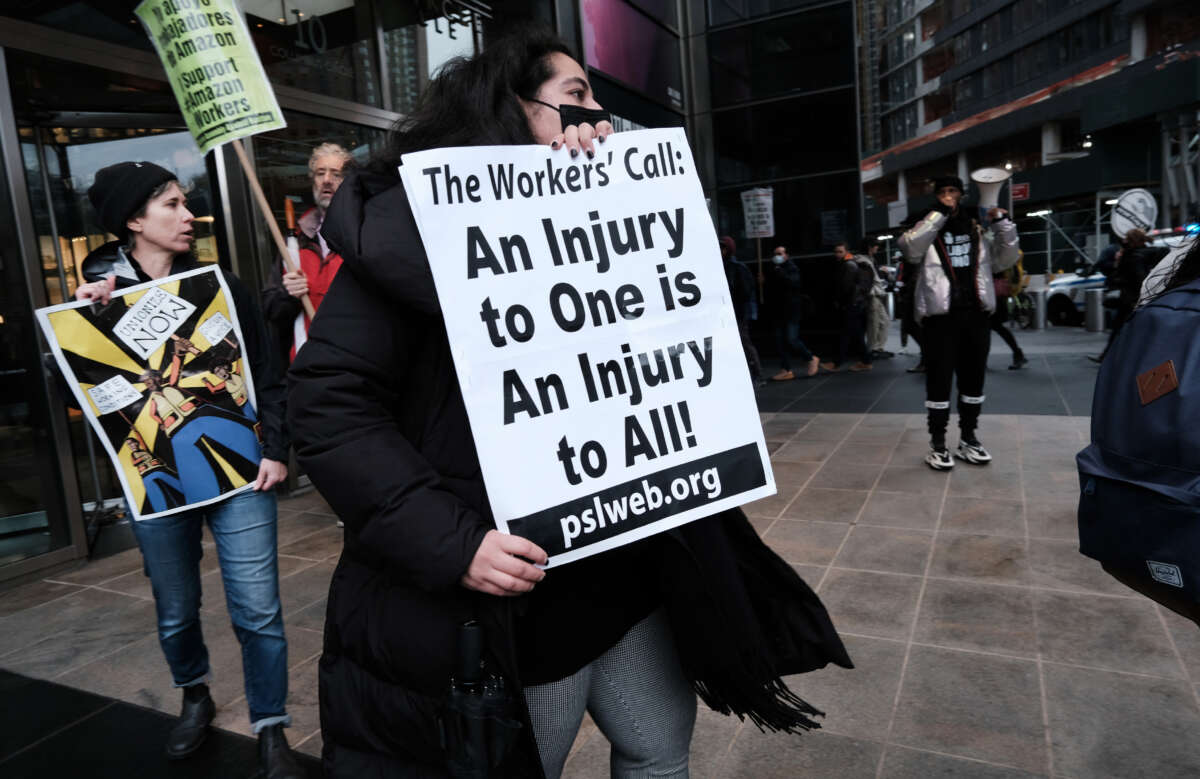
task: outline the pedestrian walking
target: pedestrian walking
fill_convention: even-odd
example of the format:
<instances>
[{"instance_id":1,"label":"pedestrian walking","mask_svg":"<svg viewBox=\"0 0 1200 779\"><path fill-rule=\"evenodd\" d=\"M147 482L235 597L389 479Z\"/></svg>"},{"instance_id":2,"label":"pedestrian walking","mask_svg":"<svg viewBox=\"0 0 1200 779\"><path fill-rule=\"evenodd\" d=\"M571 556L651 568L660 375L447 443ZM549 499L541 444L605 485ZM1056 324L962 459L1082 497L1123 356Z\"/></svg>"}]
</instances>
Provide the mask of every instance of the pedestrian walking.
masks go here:
<instances>
[{"instance_id":1,"label":"pedestrian walking","mask_svg":"<svg viewBox=\"0 0 1200 779\"><path fill-rule=\"evenodd\" d=\"M744 353L746 357L752 381L756 387L765 384L759 355L750 335L750 324L756 293L753 274L745 265L738 261L735 255L736 245L733 238L729 236L723 236L718 239L720 251Z\"/></svg>"},{"instance_id":2,"label":"pedestrian walking","mask_svg":"<svg viewBox=\"0 0 1200 779\"><path fill-rule=\"evenodd\" d=\"M1121 248L1116 251L1111 272L1106 278L1105 288L1119 293L1115 303L1115 313L1109 338L1104 349L1098 356L1090 357L1094 362L1102 362L1125 323L1132 314L1141 295L1143 283L1152 268L1167 255L1168 249L1147 246L1147 238L1144 232L1135 228L1129 231L1123 239Z\"/></svg>"},{"instance_id":3,"label":"pedestrian walking","mask_svg":"<svg viewBox=\"0 0 1200 779\"><path fill-rule=\"evenodd\" d=\"M1015 270L1019 279L1019 265L996 274L992 280L996 298L995 310L989 320L991 330L999 335L1009 347L1012 353L1012 362L1009 367L1010 370L1018 370L1024 367L1028 362L1014 335L1005 325L1009 318L1009 299L1016 289L1011 279Z\"/></svg>"},{"instance_id":4,"label":"pedestrian walking","mask_svg":"<svg viewBox=\"0 0 1200 779\"><path fill-rule=\"evenodd\" d=\"M845 242L838 242L834 248L834 256L843 263L837 283L837 302L841 317L838 355L836 361L820 363L820 368L830 372L835 372L848 361L852 350L860 355L859 361L849 367L850 372L872 371L872 354L866 339L867 315L875 280L874 270L869 271L861 266Z\"/></svg>"},{"instance_id":5,"label":"pedestrian walking","mask_svg":"<svg viewBox=\"0 0 1200 779\"><path fill-rule=\"evenodd\" d=\"M887 282L880 273L877 263L877 255L880 243L874 238L864 238L861 244L861 253L855 257L865 271L869 271L874 279L870 297L867 319L867 344L873 359L889 359L895 355L886 349L890 320L885 302L887 295Z\"/></svg>"},{"instance_id":6,"label":"pedestrian walking","mask_svg":"<svg viewBox=\"0 0 1200 779\"><path fill-rule=\"evenodd\" d=\"M786 690L778 674L849 661L820 603L789 567L760 543L741 511L728 511L550 571L538 569L548 555L530 541L495 529L442 317L442 308L459 302L438 299L429 265L453 258L427 257L396 169L400 154L424 149L470 145L544 144L562 155L592 154L613 130L608 115L595 100L585 72L556 35L527 26L493 40L478 55L449 61L389 138L389 149L376 163L346 180L327 217L323 233L345 264L290 372L290 420L300 463L346 525L346 543L331 584L319 675L325 776L447 776L455 732L440 729L462 626L472 619L483 627L483 656L495 705L506 713L488 734L476 776L559 777L586 710L612 745L612 776L686 776L697 691L711 705L745 714L774 728L805 728L811 708Z\"/></svg>"},{"instance_id":7,"label":"pedestrian walking","mask_svg":"<svg viewBox=\"0 0 1200 779\"><path fill-rule=\"evenodd\" d=\"M990 340L990 317L996 306L993 275L1012 266L1020 258L1018 230L1003 209L991 208L986 215L990 223L986 230L960 205L964 192L962 180L948 175L934 181L935 204L926 216L902 234L898 242L911 269L918 271L914 277L914 314L922 329L924 358L926 365L926 405L931 448L925 462L934 470L949 470L955 465L945 441L950 412L950 392L953 379L957 377L960 441L954 455L966 462L983 466L993 459L976 436L984 395L983 391Z\"/></svg>"},{"instance_id":8,"label":"pedestrian walking","mask_svg":"<svg viewBox=\"0 0 1200 779\"><path fill-rule=\"evenodd\" d=\"M791 357L798 357L804 374L811 377L817 373L820 359L811 352L798 335L803 313L800 269L789 256L785 246L775 247L770 266L766 267L764 292L766 308L771 322L781 366L781 370L771 377L772 381L794 380L796 376L791 367Z\"/></svg>"},{"instance_id":9,"label":"pedestrian walking","mask_svg":"<svg viewBox=\"0 0 1200 779\"><path fill-rule=\"evenodd\" d=\"M919 359L916 364L906 369L907 373L924 373L926 369L925 364L921 327L915 316L914 294L920 273L916 266L910 266L901 255L898 259L897 281L898 285L897 303L901 326L901 343L904 347L909 339L917 344Z\"/></svg>"},{"instance_id":10,"label":"pedestrian walking","mask_svg":"<svg viewBox=\"0 0 1200 779\"><path fill-rule=\"evenodd\" d=\"M131 523L153 589L160 644L176 686L183 689L182 713L167 735L166 754L171 759L185 758L199 749L216 714L208 686L212 673L200 623L202 528L207 523L215 542L228 609L242 652L242 667L251 728L258 735L260 767L268 779L290 779L303 775L288 746L283 730L291 721L285 707L288 682L287 648L278 586L275 485L285 480L288 441L284 428L284 391L281 373L254 298L234 275L223 272L242 331L245 351L254 378L263 440L258 475L252 489L201 507ZM192 252L193 218L175 174L151 162L123 162L99 170L88 193L103 228L119 238L92 251L81 265L86 282L76 290L76 299L107 303L113 291L200 267ZM175 387L163 387L154 371L142 378L152 394L148 402L168 433L197 425L186 404L174 399ZM185 459L177 449L175 465L181 470L209 466L198 454ZM223 381L223 389L235 395L240 388ZM175 344L177 351L195 347L184 340Z\"/></svg>"}]
</instances>

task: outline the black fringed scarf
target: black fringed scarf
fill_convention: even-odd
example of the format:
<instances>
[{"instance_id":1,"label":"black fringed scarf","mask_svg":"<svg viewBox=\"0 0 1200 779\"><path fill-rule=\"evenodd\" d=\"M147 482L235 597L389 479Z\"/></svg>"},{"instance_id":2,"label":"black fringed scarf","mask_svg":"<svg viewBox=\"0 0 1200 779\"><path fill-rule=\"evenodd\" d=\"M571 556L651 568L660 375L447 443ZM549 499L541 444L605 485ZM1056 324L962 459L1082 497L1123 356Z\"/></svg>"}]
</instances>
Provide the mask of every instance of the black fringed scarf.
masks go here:
<instances>
[{"instance_id":1,"label":"black fringed scarf","mask_svg":"<svg viewBox=\"0 0 1200 779\"><path fill-rule=\"evenodd\" d=\"M741 510L732 510L668 531L669 541L663 544L662 593L684 671L700 698L715 711L749 718L761 729L793 733L821 726L813 718L824 714L790 690L781 677L820 669L831 662L845 668L854 667L820 599L791 567L763 543Z\"/></svg>"}]
</instances>

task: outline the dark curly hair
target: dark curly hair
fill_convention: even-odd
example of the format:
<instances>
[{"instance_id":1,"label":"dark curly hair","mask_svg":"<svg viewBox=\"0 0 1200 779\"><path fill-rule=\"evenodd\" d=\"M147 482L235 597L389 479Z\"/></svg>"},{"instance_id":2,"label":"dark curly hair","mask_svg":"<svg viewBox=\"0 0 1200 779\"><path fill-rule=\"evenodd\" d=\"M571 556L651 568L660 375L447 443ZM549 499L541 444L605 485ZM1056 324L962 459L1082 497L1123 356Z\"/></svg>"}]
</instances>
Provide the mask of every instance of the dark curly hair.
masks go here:
<instances>
[{"instance_id":1,"label":"dark curly hair","mask_svg":"<svg viewBox=\"0 0 1200 779\"><path fill-rule=\"evenodd\" d=\"M413 112L396 123L389 136L387 148L371 161L372 170L394 174L402 154L439 147L530 144L535 142L519 98L530 100L553 74L549 61L550 54L559 53L574 56L563 40L547 28L535 25L516 28L491 40L485 49L475 56L454 58L446 63L428 86Z\"/></svg>"},{"instance_id":2,"label":"dark curly hair","mask_svg":"<svg viewBox=\"0 0 1200 779\"><path fill-rule=\"evenodd\" d=\"M1200 237L1192 238L1192 243L1189 249L1177 265L1173 273L1164 286L1163 293L1184 285L1200 277Z\"/></svg>"}]
</instances>

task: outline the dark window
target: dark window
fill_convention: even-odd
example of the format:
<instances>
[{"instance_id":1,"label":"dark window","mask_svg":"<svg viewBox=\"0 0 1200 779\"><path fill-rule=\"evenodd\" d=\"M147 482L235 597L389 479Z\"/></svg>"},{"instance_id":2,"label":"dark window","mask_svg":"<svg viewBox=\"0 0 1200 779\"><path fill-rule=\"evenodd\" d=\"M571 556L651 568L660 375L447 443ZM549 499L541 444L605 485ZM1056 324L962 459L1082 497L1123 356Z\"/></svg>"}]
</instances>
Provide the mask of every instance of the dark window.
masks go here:
<instances>
[{"instance_id":1,"label":"dark window","mask_svg":"<svg viewBox=\"0 0 1200 779\"><path fill-rule=\"evenodd\" d=\"M844 4L712 33L709 37L710 64L713 104L719 106L745 101L852 84L854 80L854 44L852 36L851 7Z\"/></svg>"},{"instance_id":2,"label":"dark window","mask_svg":"<svg viewBox=\"0 0 1200 779\"><path fill-rule=\"evenodd\" d=\"M60 31L103 40L110 43L150 51L154 51L150 40L130 10L137 3L131 3L126 0L90 0L85 3L64 3L14 2L4 3L2 12L4 16L49 26Z\"/></svg>"},{"instance_id":3,"label":"dark window","mask_svg":"<svg viewBox=\"0 0 1200 779\"><path fill-rule=\"evenodd\" d=\"M719 25L734 22L748 20L764 15L779 13L809 5L817 4L820 0L708 0L709 18L711 25Z\"/></svg>"},{"instance_id":4,"label":"dark window","mask_svg":"<svg viewBox=\"0 0 1200 779\"><path fill-rule=\"evenodd\" d=\"M372 42L375 32L368 5L363 4L356 7L346 7L326 13L304 13L297 8L279 9L280 16L258 16L246 13L247 24L267 74L274 83L373 105L381 105L382 93Z\"/></svg>"},{"instance_id":5,"label":"dark window","mask_svg":"<svg viewBox=\"0 0 1200 779\"><path fill-rule=\"evenodd\" d=\"M773 183L776 235L771 238L770 246L785 245L793 256L801 257L800 266L806 282L805 288L817 306L829 304L837 297L832 294L836 276L831 274L827 282L832 286L827 290L808 275L823 260L816 258L802 258L806 255L831 251L832 241L843 240L857 241L861 228L858 224L858 203L861 196L857 172L852 172ZM749 263L754 260L754 241L744 239L744 223L739 188L719 190L717 198L719 234L727 234L739 239L738 258ZM836 237L831 234L835 231L845 233Z\"/></svg>"},{"instance_id":6,"label":"dark window","mask_svg":"<svg viewBox=\"0 0 1200 779\"><path fill-rule=\"evenodd\" d=\"M740 109L713 113L718 185L722 185L857 167L856 108L852 88L816 95L791 99Z\"/></svg>"}]
</instances>

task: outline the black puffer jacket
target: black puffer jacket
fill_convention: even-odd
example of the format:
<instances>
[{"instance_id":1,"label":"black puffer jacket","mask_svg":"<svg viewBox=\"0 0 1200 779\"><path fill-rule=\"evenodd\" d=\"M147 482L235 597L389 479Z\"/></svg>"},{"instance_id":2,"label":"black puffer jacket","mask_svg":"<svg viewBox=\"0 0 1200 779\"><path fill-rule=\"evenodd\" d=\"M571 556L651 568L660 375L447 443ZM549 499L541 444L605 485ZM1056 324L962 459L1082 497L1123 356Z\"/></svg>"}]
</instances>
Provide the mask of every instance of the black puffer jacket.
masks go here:
<instances>
[{"instance_id":1,"label":"black puffer jacket","mask_svg":"<svg viewBox=\"0 0 1200 779\"><path fill-rule=\"evenodd\" d=\"M331 583L319 677L325 772L331 778L439 776L444 762L438 720L453 669L458 625L472 617L484 622L488 663L506 678L525 727L501 775L540 777L541 770L523 702L522 685L559 679L598 657L652 610L663 606L681 645L680 660L699 691L725 710L745 711L765 699L767 714L794 723L793 709L772 707L781 693L765 683L785 674L849 661L819 601L787 565L764 548L739 510L703 520L668 533L550 571L529 597L499 598L472 593L458 584L487 530L494 526L429 267L403 188L395 178L356 172L342 182L321 233L345 261L290 371L289 420L301 465L347 527L344 551ZM777 650L779 662L760 663L761 646ZM748 663L760 684L739 685ZM737 572L744 567L754 582L743 586ZM766 638L756 617L771 624ZM765 596L747 597L746 586Z\"/></svg>"}]
</instances>

